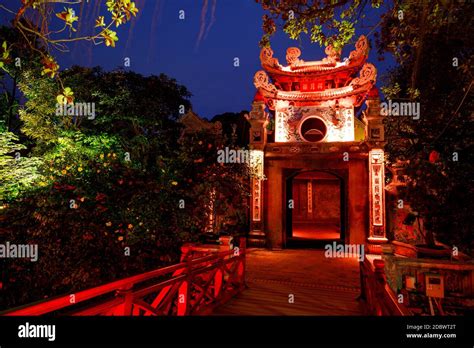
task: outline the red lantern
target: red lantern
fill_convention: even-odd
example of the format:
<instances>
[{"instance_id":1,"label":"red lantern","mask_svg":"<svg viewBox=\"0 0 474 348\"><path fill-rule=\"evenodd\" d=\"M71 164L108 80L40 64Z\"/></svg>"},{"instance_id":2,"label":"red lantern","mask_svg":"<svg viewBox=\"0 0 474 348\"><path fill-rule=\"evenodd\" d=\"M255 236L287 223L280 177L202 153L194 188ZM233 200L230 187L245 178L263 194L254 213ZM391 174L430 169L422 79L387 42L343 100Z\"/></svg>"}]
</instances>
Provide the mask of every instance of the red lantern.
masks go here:
<instances>
[{"instance_id":1,"label":"red lantern","mask_svg":"<svg viewBox=\"0 0 474 348\"><path fill-rule=\"evenodd\" d=\"M429 156L429 160L431 163L435 163L435 162L439 161L440 156L438 152L434 150L432 151L431 152Z\"/></svg>"}]
</instances>

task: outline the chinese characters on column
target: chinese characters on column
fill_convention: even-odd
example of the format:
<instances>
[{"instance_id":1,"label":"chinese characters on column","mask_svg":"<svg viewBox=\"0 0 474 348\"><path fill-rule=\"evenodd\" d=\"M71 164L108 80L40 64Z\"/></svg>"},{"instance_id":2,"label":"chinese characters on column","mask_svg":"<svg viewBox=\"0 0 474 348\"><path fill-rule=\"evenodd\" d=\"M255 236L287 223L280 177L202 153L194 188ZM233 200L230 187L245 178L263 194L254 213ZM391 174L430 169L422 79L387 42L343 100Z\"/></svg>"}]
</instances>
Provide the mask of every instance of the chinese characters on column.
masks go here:
<instances>
[{"instance_id":1,"label":"chinese characters on column","mask_svg":"<svg viewBox=\"0 0 474 348\"><path fill-rule=\"evenodd\" d=\"M379 149L372 149L369 154L369 165L371 185L371 198L372 224L375 226L384 226L384 158L384 154L383 150Z\"/></svg>"},{"instance_id":2,"label":"chinese characters on column","mask_svg":"<svg viewBox=\"0 0 474 348\"><path fill-rule=\"evenodd\" d=\"M253 176L252 181L252 221L261 221L261 213L262 205L261 207L262 191L262 180L264 176L263 164L264 162L263 151L259 150L251 150L250 156L250 160L251 170Z\"/></svg>"},{"instance_id":3,"label":"chinese characters on column","mask_svg":"<svg viewBox=\"0 0 474 348\"><path fill-rule=\"evenodd\" d=\"M308 213L312 213L313 209L312 192L312 183L310 179L307 184L307 191L308 209Z\"/></svg>"}]
</instances>

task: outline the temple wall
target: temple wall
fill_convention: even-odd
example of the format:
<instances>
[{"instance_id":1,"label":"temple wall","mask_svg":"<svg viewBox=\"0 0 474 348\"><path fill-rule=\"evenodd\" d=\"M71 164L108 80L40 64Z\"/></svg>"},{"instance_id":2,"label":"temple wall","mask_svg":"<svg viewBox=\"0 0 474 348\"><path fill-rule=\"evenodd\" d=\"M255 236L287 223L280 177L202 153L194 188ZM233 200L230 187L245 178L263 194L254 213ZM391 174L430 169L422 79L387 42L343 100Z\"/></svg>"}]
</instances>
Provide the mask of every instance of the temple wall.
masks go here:
<instances>
[{"instance_id":1,"label":"temple wall","mask_svg":"<svg viewBox=\"0 0 474 348\"><path fill-rule=\"evenodd\" d=\"M313 187L314 193L313 215L315 219L322 222L335 223L339 223L340 219L340 198L340 186L338 181L316 180Z\"/></svg>"},{"instance_id":2,"label":"temple wall","mask_svg":"<svg viewBox=\"0 0 474 348\"><path fill-rule=\"evenodd\" d=\"M295 205L293 212L293 222L306 222L340 224L340 185L339 180L331 180L303 179L295 178L293 185L293 197ZM308 206L308 182L311 182L312 188L312 208L310 212Z\"/></svg>"}]
</instances>

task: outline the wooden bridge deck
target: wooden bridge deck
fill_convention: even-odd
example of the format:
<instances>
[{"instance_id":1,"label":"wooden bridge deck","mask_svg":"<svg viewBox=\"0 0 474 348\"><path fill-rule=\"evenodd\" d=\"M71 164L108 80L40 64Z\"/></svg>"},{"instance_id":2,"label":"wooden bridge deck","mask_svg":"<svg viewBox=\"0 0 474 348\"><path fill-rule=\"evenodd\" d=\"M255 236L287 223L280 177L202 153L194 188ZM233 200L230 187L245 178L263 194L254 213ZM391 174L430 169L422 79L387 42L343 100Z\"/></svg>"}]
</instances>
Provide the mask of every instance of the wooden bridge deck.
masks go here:
<instances>
[{"instance_id":1,"label":"wooden bridge deck","mask_svg":"<svg viewBox=\"0 0 474 348\"><path fill-rule=\"evenodd\" d=\"M356 299L360 293L360 284L358 259L353 258L337 259L325 258L323 250L293 250L271 251L258 249L247 255L246 281L248 288L224 305L219 307L214 311L214 315L364 315L362 307ZM289 303L291 293L294 297L294 303Z\"/></svg>"}]
</instances>

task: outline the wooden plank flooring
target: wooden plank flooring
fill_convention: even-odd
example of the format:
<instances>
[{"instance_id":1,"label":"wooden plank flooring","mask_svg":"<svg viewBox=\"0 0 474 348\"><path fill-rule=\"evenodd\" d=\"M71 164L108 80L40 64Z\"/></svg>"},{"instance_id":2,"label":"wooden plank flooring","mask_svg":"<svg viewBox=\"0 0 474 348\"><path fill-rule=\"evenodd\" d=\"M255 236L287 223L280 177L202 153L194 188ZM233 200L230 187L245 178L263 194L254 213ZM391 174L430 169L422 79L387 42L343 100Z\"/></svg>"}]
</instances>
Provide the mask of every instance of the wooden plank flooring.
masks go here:
<instances>
[{"instance_id":1,"label":"wooden plank flooring","mask_svg":"<svg viewBox=\"0 0 474 348\"><path fill-rule=\"evenodd\" d=\"M354 258L348 259L332 259L324 257L324 250L292 250L272 251L259 249L254 251L247 256L247 262L246 279L248 288L227 303L214 311L213 315L363 315L362 307L356 299L360 293L358 260ZM294 295L294 304L289 301L290 295Z\"/></svg>"}]
</instances>

